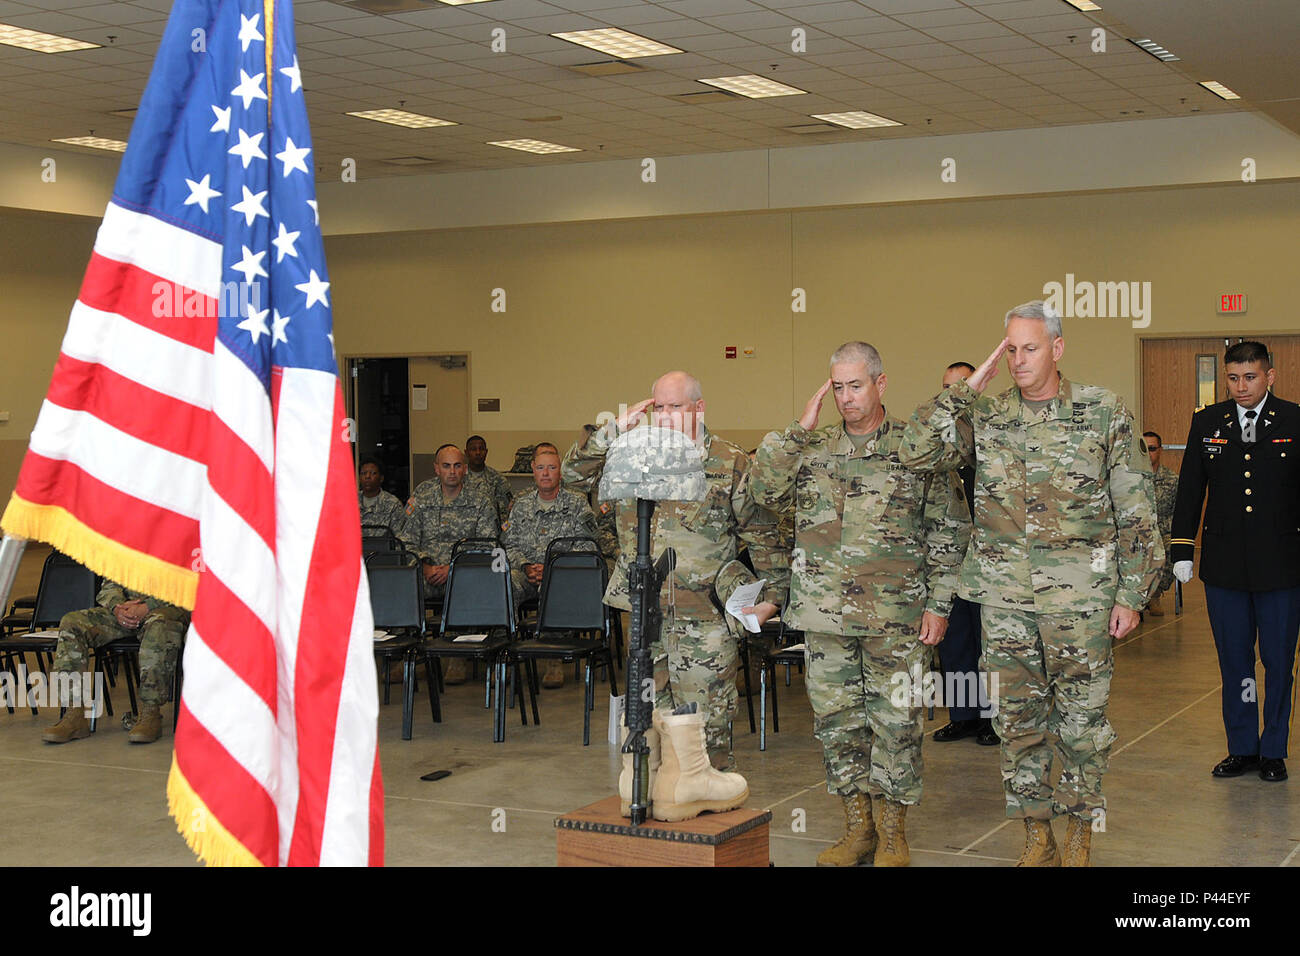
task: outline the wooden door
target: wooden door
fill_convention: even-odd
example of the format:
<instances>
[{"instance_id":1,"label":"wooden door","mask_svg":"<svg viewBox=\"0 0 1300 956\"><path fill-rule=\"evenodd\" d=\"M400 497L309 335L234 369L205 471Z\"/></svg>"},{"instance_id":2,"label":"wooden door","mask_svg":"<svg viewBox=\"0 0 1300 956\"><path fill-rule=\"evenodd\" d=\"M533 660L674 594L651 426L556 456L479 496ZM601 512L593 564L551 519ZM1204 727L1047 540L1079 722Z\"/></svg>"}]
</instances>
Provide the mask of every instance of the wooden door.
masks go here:
<instances>
[{"instance_id":1,"label":"wooden door","mask_svg":"<svg viewBox=\"0 0 1300 956\"><path fill-rule=\"evenodd\" d=\"M1160 463L1177 473L1180 469L1182 453L1193 415L1212 396L1215 402L1225 397L1222 357L1226 348L1224 337L1210 338L1146 339L1142 341L1142 405L1139 426L1142 431L1154 431L1160 435L1164 449ZM1204 385L1198 389L1198 356L1213 358L1213 388L1209 395ZM1209 359L1202 357L1201 362L1208 364Z\"/></svg>"}]
</instances>

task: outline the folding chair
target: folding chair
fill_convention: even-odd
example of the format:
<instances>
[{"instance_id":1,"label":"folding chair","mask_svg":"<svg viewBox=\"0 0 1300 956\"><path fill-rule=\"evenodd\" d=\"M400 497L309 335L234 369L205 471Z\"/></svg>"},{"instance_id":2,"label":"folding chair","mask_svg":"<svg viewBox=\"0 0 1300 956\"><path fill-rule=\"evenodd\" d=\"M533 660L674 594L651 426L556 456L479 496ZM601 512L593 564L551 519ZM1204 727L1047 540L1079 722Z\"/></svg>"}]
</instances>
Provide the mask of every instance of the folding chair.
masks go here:
<instances>
[{"instance_id":1,"label":"folding chair","mask_svg":"<svg viewBox=\"0 0 1300 956\"><path fill-rule=\"evenodd\" d=\"M515 640L516 626L511 579L507 569L500 569L497 552L501 545L494 539L469 539L456 543L451 560L437 638L423 647L426 661L433 660L440 678L442 657L457 657L483 662L488 668L489 678L485 695L485 706L492 707L492 679L494 674L496 689L493 742L503 742L505 737L506 681L509 645ZM478 642L454 642L452 633L484 629L488 635ZM515 684L520 681L518 663L514 667ZM520 706L521 721L527 725L525 709Z\"/></svg>"},{"instance_id":2,"label":"folding chair","mask_svg":"<svg viewBox=\"0 0 1300 956\"><path fill-rule=\"evenodd\" d=\"M390 702L389 664L395 659L401 659L403 668L402 695L402 740L411 740L414 704L416 651L424 635L425 625L421 563L417 555L409 551L375 553L367 556L366 566L374 624L378 628L404 632L388 639L374 641L374 653L380 665L384 683L384 705ZM425 663L429 686L432 716L435 723L441 722L438 688L426 658ZM399 563L393 557L405 559Z\"/></svg>"},{"instance_id":3,"label":"folding chair","mask_svg":"<svg viewBox=\"0 0 1300 956\"><path fill-rule=\"evenodd\" d=\"M361 530L361 547L363 555L369 555L376 552L390 552L404 549L402 543L387 525L362 525Z\"/></svg>"},{"instance_id":4,"label":"folding chair","mask_svg":"<svg viewBox=\"0 0 1300 956\"><path fill-rule=\"evenodd\" d=\"M556 659L566 662L585 661L583 743L586 747L590 740L590 714L594 707L592 663L603 663L609 670L612 695L617 696L617 681L611 651L611 615L603 600L607 582L607 567L596 542L588 537L563 537L553 540L547 547L536 622L532 629L533 639L513 643L510 648L511 657L525 663L528 691L535 724L540 724L536 700L539 689L536 661L540 659ZM564 636L543 642L541 634L574 631L574 636ZM577 635L586 632L598 632L599 639L582 638ZM588 543L592 550L570 550Z\"/></svg>"},{"instance_id":5,"label":"folding chair","mask_svg":"<svg viewBox=\"0 0 1300 956\"><path fill-rule=\"evenodd\" d=\"M0 669L11 672L18 687L17 661L23 661L28 652L34 653L40 671L48 677L47 656L51 667L57 644L57 635L34 635L39 628L56 627L67 612L95 607L98 583L94 573L61 552L53 551L45 559L31 618L27 623L25 632L13 633L0 639L0 657L4 658ZM9 713L14 713L14 706L8 706ZM38 714L38 708L32 707L33 715Z\"/></svg>"}]
</instances>

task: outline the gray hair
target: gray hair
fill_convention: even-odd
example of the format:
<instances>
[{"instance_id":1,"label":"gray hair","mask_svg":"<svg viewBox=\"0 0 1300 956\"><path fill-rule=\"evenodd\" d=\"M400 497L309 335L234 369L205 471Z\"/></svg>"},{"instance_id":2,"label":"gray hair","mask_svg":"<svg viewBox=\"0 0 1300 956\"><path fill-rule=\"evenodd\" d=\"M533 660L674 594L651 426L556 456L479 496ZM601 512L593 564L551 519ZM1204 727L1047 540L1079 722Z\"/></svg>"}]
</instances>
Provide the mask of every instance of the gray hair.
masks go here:
<instances>
[{"instance_id":1,"label":"gray hair","mask_svg":"<svg viewBox=\"0 0 1300 956\"><path fill-rule=\"evenodd\" d=\"M1063 337L1061 321L1061 315L1043 300L1032 300L1015 307L1006 313L1004 320L1004 328L1008 326L1011 318L1023 318L1041 321L1045 324L1047 332L1050 338Z\"/></svg>"},{"instance_id":2,"label":"gray hair","mask_svg":"<svg viewBox=\"0 0 1300 956\"><path fill-rule=\"evenodd\" d=\"M861 341L851 341L843 344L832 353L829 364L833 366L845 362L863 362L866 366L869 379L874 382L881 374L883 367L880 353L871 345Z\"/></svg>"},{"instance_id":3,"label":"gray hair","mask_svg":"<svg viewBox=\"0 0 1300 956\"><path fill-rule=\"evenodd\" d=\"M652 383L651 394L659 383L670 376L679 376L684 379L686 387L686 396L688 401L697 402L702 399L702 388L698 379L684 371L677 370L668 372L661 376Z\"/></svg>"}]
</instances>

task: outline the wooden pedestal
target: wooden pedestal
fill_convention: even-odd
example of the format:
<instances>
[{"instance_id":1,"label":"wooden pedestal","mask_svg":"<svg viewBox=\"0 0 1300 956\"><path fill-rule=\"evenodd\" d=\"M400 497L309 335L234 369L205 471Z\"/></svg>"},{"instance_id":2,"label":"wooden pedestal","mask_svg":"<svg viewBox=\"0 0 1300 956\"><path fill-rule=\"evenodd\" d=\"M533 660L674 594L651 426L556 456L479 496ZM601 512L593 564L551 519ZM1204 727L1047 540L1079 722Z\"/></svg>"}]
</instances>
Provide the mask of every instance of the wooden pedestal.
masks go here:
<instances>
[{"instance_id":1,"label":"wooden pedestal","mask_svg":"<svg viewBox=\"0 0 1300 956\"><path fill-rule=\"evenodd\" d=\"M620 798L616 795L556 818L558 866L708 866L769 866L769 824L773 816L769 811L742 809L719 814L707 813L681 823L667 823L651 820L635 828L620 814Z\"/></svg>"}]
</instances>

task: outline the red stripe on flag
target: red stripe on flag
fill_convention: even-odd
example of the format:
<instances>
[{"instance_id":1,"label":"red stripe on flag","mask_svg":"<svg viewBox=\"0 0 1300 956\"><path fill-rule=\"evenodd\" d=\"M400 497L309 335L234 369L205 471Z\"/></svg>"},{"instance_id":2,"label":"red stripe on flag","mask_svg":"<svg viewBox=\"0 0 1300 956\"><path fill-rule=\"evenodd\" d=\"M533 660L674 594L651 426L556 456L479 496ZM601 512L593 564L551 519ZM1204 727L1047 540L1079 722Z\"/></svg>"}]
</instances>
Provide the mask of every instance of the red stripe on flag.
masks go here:
<instances>
[{"instance_id":1,"label":"red stripe on flag","mask_svg":"<svg viewBox=\"0 0 1300 956\"><path fill-rule=\"evenodd\" d=\"M194 627L203 637L205 644L263 700L274 716L277 711L277 691L276 652L273 635L256 615L212 572L200 575L193 619Z\"/></svg>"},{"instance_id":2,"label":"red stripe on flag","mask_svg":"<svg viewBox=\"0 0 1300 956\"><path fill-rule=\"evenodd\" d=\"M126 546L188 570L194 561L199 547L199 522L125 493L95 478L72 462L47 458L29 448L15 490L16 495L35 504L56 506L68 510L89 528Z\"/></svg>"},{"instance_id":3,"label":"red stripe on flag","mask_svg":"<svg viewBox=\"0 0 1300 956\"><path fill-rule=\"evenodd\" d=\"M172 453L201 462L205 455L209 411L149 388L103 365L86 362L61 353L57 362L47 398L52 403L68 409L85 411L119 430Z\"/></svg>"},{"instance_id":4,"label":"red stripe on flag","mask_svg":"<svg viewBox=\"0 0 1300 956\"><path fill-rule=\"evenodd\" d=\"M200 798L213 817L265 866L276 866L278 861L278 825L275 805L268 793L199 722L182 701L180 705L181 715L175 734L175 761L190 787ZM205 822L195 819L191 825L200 826ZM176 821L182 825L190 825L192 821Z\"/></svg>"},{"instance_id":5,"label":"red stripe on flag","mask_svg":"<svg viewBox=\"0 0 1300 956\"><path fill-rule=\"evenodd\" d=\"M330 448L327 475L301 617L295 680L295 722L298 744L299 778L299 801L288 858L288 865L318 865L333 756L339 704L358 593L361 562L358 506L356 499L351 446L331 423L341 421L344 415L341 388L335 384L334 413L324 439Z\"/></svg>"},{"instance_id":6,"label":"red stripe on flag","mask_svg":"<svg viewBox=\"0 0 1300 956\"><path fill-rule=\"evenodd\" d=\"M210 461L208 467L208 479L211 486L232 509L242 516L245 521L263 540L273 553L276 539L273 484L271 475L259 456L216 414L210 416Z\"/></svg>"},{"instance_id":7,"label":"red stripe on flag","mask_svg":"<svg viewBox=\"0 0 1300 956\"><path fill-rule=\"evenodd\" d=\"M370 791L370 821L369 856L368 865L373 866L383 866L385 845L384 812L384 796L378 748L376 748Z\"/></svg>"},{"instance_id":8,"label":"red stripe on flag","mask_svg":"<svg viewBox=\"0 0 1300 956\"><path fill-rule=\"evenodd\" d=\"M101 311L118 314L138 324L177 341L211 353L218 326L219 301L149 272L136 265L114 260L93 252L78 299L86 305ZM186 314L187 300L191 314Z\"/></svg>"}]
</instances>

